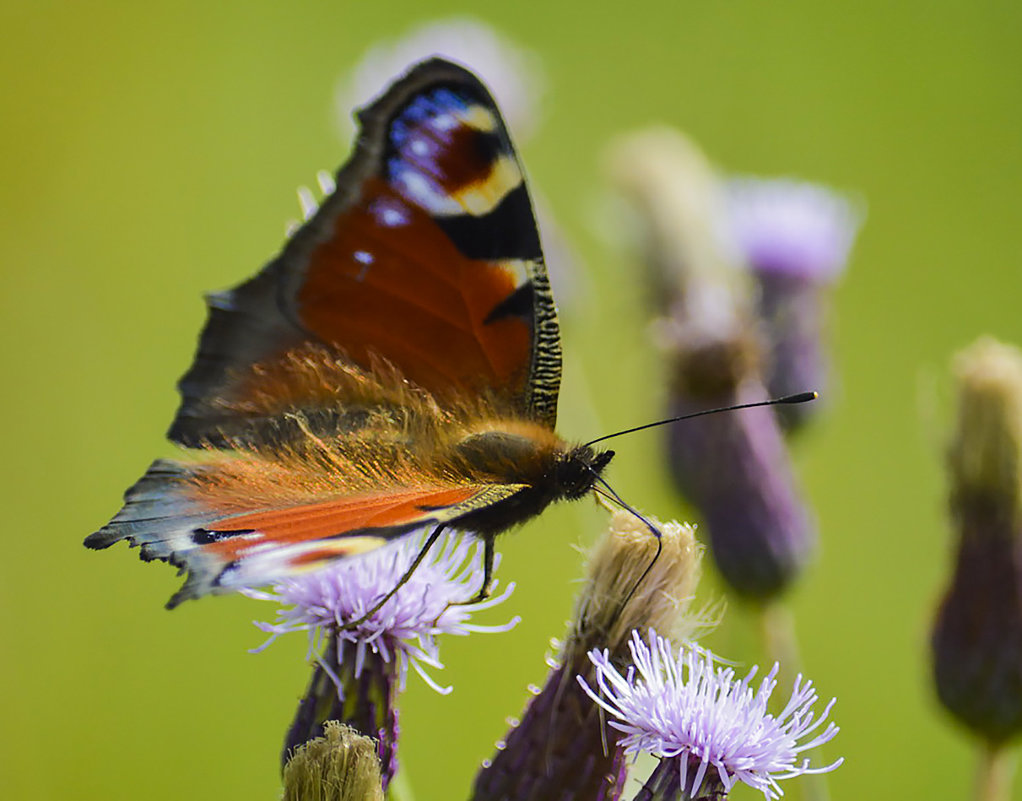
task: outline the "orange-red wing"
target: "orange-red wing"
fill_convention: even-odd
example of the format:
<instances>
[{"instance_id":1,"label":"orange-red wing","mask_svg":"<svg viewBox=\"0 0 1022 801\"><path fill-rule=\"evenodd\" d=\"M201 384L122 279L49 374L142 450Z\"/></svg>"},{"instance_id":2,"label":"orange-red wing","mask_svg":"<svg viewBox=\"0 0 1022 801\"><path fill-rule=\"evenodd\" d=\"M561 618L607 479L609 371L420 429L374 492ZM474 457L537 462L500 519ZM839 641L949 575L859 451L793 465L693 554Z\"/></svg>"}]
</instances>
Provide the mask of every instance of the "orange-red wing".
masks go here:
<instances>
[{"instance_id":1,"label":"orange-red wing","mask_svg":"<svg viewBox=\"0 0 1022 801\"><path fill-rule=\"evenodd\" d=\"M554 426L560 371L559 333L529 196L507 130L490 95L473 75L454 65L435 59L417 66L359 115L362 128L353 157L337 174L337 188L271 264L255 277L230 291L209 297L210 314L194 364L179 384L183 400L169 435L181 445L224 444L249 424L243 411L248 398L269 394L262 380L289 353L316 346L366 370L383 360L445 404L459 397L485 394L505 413ZM301 408L323 405L318 397Z\"/></svg>"},{"instance_id":2,"label":"orange-red wing","mask_svg":"<svg viewBox=\"0 0 1022 801\"><path fill-rule=\"evenodd\" d=\"M399 196L395 190L377 178L366 183L361 203L334 220L334 236L311 252L306 279L297 298L300 317L305 327L324 340L339 345L356 364L368 365L374 352L400 368L404 376L442 399L447 395L504 387L512 395L525 396L532 354L531 320L518 314L491 315L528 279L524 266L476 261L466 258L428 213Z\"/></svg>"},{"instance_id":3,"label":"orange-red wing","mask_svg":"<svg viewBox=\"0 0 1022 801\"><path fill-rule=\"evenodd\" d=\"M270 544L280 547L318 540L352 538L375 538L383 542L407 531L436 521L436 511L463 503L477 493L478 487L454 487L456 488L391 491L308 504L235 516L219 521L205 529L210 542L204 546L207 552L216 554L226 562L242 559Z\"/></svg>"},{"instance_id":4,"label":"orange-red wing","mask_svg":"<svg viewBox=\"0 0 1022 801\"><path fill-rule=\"evenodd\" d=\"M288 505L281 495L269 508L238 510L238 498L226 502L221 494L204 491L216 466L158 460L126 494L124 507L112 521L86 539L87 547L103 549L123 539L140 547L143 560L165 560L189 572L184 586L173 596L168 606L207 594L263 586L340 558L372 550L408 532L444 524L454 525L466 515L504 500L522 490L521 485L493 484L423 486L419 488L388 488L341 497L306 498ZM251 495L245 504L253 507L260 501Z\"/></svg>"}]
</instances>

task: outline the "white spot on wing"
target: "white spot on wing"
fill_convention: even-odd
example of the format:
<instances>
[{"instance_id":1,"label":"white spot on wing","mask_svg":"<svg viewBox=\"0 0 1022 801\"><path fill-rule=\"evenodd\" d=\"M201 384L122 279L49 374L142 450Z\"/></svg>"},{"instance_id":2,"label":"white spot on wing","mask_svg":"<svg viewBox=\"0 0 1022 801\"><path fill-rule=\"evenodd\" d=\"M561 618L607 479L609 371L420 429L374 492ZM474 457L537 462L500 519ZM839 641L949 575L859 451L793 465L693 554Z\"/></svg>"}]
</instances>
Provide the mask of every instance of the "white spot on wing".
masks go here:
<instances>
[{"instance_id":1,"label":"white spot on wing","mask_svg":"<svg viewBox=\"0 0 1022 801\"><path fill-rule=\"evenodd\" d=\"M526 284L531 280L530 270L530 262L522 260L504 260L499 263L504 270L512 275L515 287L518 288Z\"/></svg>"},{"instance_id":2,"label":"white spot on wing","mask_svg":"<svg viewBox=\"0 0 1022 801\"><path fill-rule=\"evenodd\" d=\"M322 193L326 195L332 194L336 188L336 184L333 176L328 172L324 170L317 171L317 181Z\"/></svg>"},{"instance_id":3,"label":"white spot on wing","mask_svg":"<svg viewBox=\"0 0 1022 801\"><path fill-rule=\"evenodd\" d=\"M352 254L355 261L362 265L361 269L355 277L355 280L360 282L363 281L367 274L370 266L375 260L372 254L363 250L357 250Z\"/></svg>"},{"instance_id":4,"label":"white spot on wing","mask_svg":"<svg viewBox=\"0 0 1022 801\"><path fill-rule=\"evenodd\" d=\"M297 189L298 198L304 220L310 219L318 209L318 204L311 190L306 187L302 186Z\"/></svg>"},{"instance_id":5,"label":"white spot on wing","mask_svg":"<svg viewBox=\"0 0 1022 801\"><path fill-rule=\"evenodd\" d=\"M440 191L421 173L404 165L400 162L396 162L393 166L393 180L403 195L432 214L455 214L460 212L461 208L451 197Z\"/></svg>"},{"instance_id":6,"label":"white spot on wing","mask_svg":"<svg viewBox=\"0 0 1022 801\"><path fill-rule=\"evenodd\" d=\"M409 224L410 218L407 210L399 204L389 200L377 200L370 206L370 213L379 225L390 228L399 227Z\"/></svg>"},{"instance_id":7,"label":"white spot on wing","mask_svg":"<svg viewBox=\"0 0 1022 801\"><path fill-rule=\"evenodd\" d=\"M447 132L459 127L460 123L455 115L448 113L444 113L436 116L429 121L429 125L436 130L442 132Z\"/></svg>"}]
</instances>

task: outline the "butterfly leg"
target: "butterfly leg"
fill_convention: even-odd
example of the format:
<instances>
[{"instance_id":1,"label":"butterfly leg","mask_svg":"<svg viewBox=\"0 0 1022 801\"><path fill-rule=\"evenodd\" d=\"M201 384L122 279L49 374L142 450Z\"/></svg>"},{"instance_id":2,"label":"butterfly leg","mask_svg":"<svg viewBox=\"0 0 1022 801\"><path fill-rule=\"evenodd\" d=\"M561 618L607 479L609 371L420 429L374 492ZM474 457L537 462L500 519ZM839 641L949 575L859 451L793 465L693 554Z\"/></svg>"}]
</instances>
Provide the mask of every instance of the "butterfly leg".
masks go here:
<instances>
[{"instance_id":1,"label":"butterfly leg","mask_svg":"<svg viewBox=\"0 0 1022 801\"><path fill-rule=\"evenodd\" d=\"M488 536L483 538L484 549L483 562L484 573L483 578L483 582L479 591L471 598L466 600L448 603L447 608L454 606L475 604L483 601L490 597L493 570L495 555L494 536Z\"/></svg>"},{"instance_id":2,"label":"butterfly leg","mask_svg":"<svg viewBox=\"0 0 1022 801\"><path fill-rule=\"evenodd\" d=\"M426 556L428 552L446 528L442 523L433 530L408 568L395 585L376 603L364 614L355 620L351 621L339 626L339 630L344 631L355 629L379 611L398 591L407 582Z\"/></svg>"}]
</instances>

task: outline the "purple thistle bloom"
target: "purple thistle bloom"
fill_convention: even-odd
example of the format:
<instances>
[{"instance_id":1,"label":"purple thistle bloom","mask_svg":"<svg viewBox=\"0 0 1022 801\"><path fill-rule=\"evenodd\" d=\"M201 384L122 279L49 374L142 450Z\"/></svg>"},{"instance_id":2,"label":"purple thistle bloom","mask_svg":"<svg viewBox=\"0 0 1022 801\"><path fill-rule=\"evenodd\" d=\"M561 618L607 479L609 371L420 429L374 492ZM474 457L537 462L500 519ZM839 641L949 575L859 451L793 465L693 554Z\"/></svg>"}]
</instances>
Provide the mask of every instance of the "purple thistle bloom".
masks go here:
<instances>
[{"instance_id":1,"label":"purple thistle bloom","mask_svg":"<svg viewBox=\"0 0 1022 801\"><path fill-rule=\"evenodd\" d=\"M676 131L656 129L631 135L614 149L610 161L615 182L634 208L661 315L654 323L654 335L669 364L668 415L677 416L732 404L767 400L768 395L761 365L760 327L754 312L754 282L725 246L720 232L727 218L719 178L700 150ZM669 461L675 484L702 516L715 561L727 581L743 596L770 601L791 584L809 558L816 538L813 523L800 497L775 410L761 408L703 418L666 428Z\"/></svg>"},{"instance_id":2,"label":"purple thistle bloom","mask_svg":"<svg viewBox=\"0 0 1022 801\"><path fill-rule=\"evenodd\" d=\"M353 629L340 628L361 617L395 587L423 546L425 534L404 538L396 543L355 558L337 561L325 569L284 581L274 587L273 593L248 592L252 596L291 607L279 610L277 623L256 623L257 627L273 636L258 651L286 632L308 631L310 657L319 651L326 636L336 636L337 661L343 661L349 647L354 650L356 678L368 658L375 656L385 662L396 662L402 690L410 666L429 686L444 694L451 689L441 687L427 674L425 667L440 668L436 638L439 634L465 635L475 632L502 632L512 629L521 619L517 617L500 626L482 626L468 622L473 613L503 603L515 589L512 582L501 594L471 605L459 603L477 594L483 581L481 544L448 532L442 536L405 584L380 609Z\"/></svg>"},{"instance_id":3,"label":"purple thistle bloom","mask_svg":"<svg viewBox=\"0 0 1022 801\"><path fill-rule=\"evenodd\" d=\"M730 231L749 264L756 272L786 274L819 283L833 282L843 270L863 216L848 198L820 185L787 179L766 179L742 178L729 181L727 187L727 208Z\"/></svg>"},{"instance_id":4,"label":"purple thistle bloom","mask_svg":"<svg viewBox=\"0 0 1022 801\"><path fill-rule=\"evenodd\" d=\"M648 645L636 630L629 645L633 663L623 675L614 665L607 651L593 650L589 656L597 670L595 691L579 676L579 682L590 697L615 719L608 724L624 734L617 744L629 754L645 752L676 762L681 790L694 797L717 786L726 794L738 780L764 793L766 799L777 799L784 793L777 781L805 774L831 771L842 763L842 758L825 767L811 768L808 759L799 760L799 755L832 739L840 729L832 722L805 742L825 722L834 703L832 699L818 717L812 709L818 698L812 683L797 677L790 700L778 716L767 713L767 703L776 685L777 664L754 690L755 667L742 680L736 680L734 669L717 665L712 654L694 646L682 646L675 656L672 644L650 629Z\"/></svg>"},{"instance_id":5,"label":"purple thistle bloom","mask_svg":"<svg viewBox=\"0 0 1022 801\"><path fill-rule=\"evenodd\" d=\"M260 629L273 635L258 652L283 633L306 630L309 640L309 658L316 660L313 676L288 733L283 754L285 763L295 748L323 734L326 720L338 720L377 740L385 786L396 771L397 714L396 695L404 687L409 666L429 685L441 693L451 692L434 681L425 668L442 668L436 635L507 631L519 622L518 616L502 626L486 626L469 623L472 614L503 602L514 591L512 583L499 595L471 605L460 602L477 595L483 580L481 544L451 533L443 535L404 585L379 609L352 629L344 626L359 619L396 586L419 552L425 540L424 532L358 557L341 560L321 570L280 582L271 593L247 591L250 596L283 604L276 623L255 623Z\"/></svg>"},{"instance_id":6,"label":"purple thistle bloom","mask_svg":"<svg viewBox=\"0 0 1022 801\"><path fill-rule=\"evenodd\" d=\"M533 695L519 721L514 723L492 759L486 761L476 778L471 801L618 801L626 779L626 759L621 748L608 747L602 709L592 704L575 677L580 674L594 680L595 670L587 655L593 647L603 647L618 660L627 658L629 633L636 627L654 626L687 636L706 623L705 615L691 613L690 604L698 578L701 549L695 542L692 526L649 520L661 533L662 551L654 562L658 544L643 522L630 513L620 511L614 514L608 531L589 557L586 585L577 602L568 635L558 649L557 660L548 662L552 668L542 689L532 688Z\"/></svg>"},{"instance_id":7,"label":"purple thistle bloom","mask_svg":"<svg viewBox=\"0 0 1022 801\"><path fill-rule=\"evenodd\" d=\"M863 216L849 199L822 186L783 179L768 180L747 178L732 180L727 186L727 221L730 234L759 283L758 314L764 326L767 349L766 381L771 395L780 396L808 390L824 391L828 382L828 361L824 346L827 290L843 270ZM788 428L795 429L818 410L818 404L780 407L777 414Z\"/></svg>"}]
</instances>

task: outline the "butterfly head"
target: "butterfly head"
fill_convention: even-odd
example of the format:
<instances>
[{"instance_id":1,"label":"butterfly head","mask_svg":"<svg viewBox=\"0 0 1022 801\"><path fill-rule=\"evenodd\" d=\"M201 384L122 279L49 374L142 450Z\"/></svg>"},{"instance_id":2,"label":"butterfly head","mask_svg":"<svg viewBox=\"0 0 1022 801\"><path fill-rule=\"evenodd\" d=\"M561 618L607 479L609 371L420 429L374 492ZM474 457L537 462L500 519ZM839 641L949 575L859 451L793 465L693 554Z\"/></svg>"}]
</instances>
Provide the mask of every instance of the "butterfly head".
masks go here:
<instances>
[{"instance_id":1,"label":"butterfly head","mask_svg":"<svg viewBox=\"0 0 1022 801\"><path fill-rule=\"evenodd\" d=\"M571 500L581 498L591 490L603 471L614 456L614 450L598 451L587 445L580 445L563 452L555 467L555 483L563 498Z\"/></svg>"}]
</instances>

